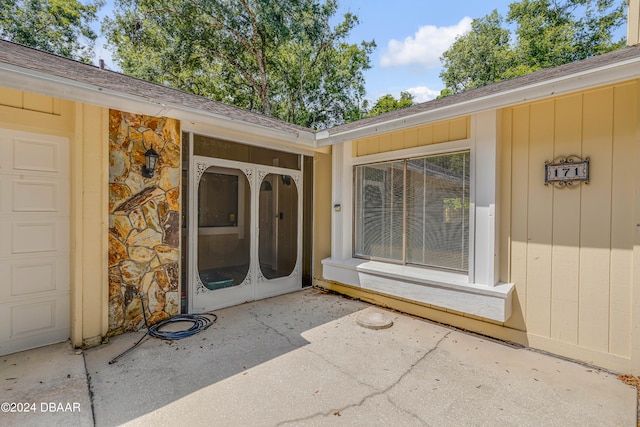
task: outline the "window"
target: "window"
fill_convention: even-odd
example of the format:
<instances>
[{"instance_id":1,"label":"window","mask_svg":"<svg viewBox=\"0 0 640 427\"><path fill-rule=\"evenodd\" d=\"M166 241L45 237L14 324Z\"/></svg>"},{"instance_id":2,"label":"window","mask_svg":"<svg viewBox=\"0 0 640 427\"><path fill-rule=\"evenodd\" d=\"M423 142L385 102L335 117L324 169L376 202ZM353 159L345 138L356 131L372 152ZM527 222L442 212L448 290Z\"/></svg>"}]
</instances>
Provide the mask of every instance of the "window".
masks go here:
<instances>
[{"instance_id":1,"label":"window","mask_svg":"<svg viewBox=\"0 0 640 427\"><path fill-rule=\"evenodd\" d=\"M246 189L249 184L243 172L239 170L210 166L202 175L198 184L198 196L197 200L198 206L198 235L224 235L237 234L240 239L244 238L246 214L245 206L249 205L248 194Z\"/></svg>"},{"instance_id":2,"label":"window","mask_svg":"<svg viewBox=\"0 0 640 427\"><path fill-rule=\"evenodd\" d=\"M469 197L470 155L469 151L406 159L374 164L355 166L355 256L457 271L468 273L469 243Z\"/></svg>"},{"instance_id":3,"label":"window","mask_svg":"<svg viewBox=\"0 0 640 427\"><path fill-rule=\"evenodd\" d=\"M239 176L235 174L227 174L211 172L207 172L202 175L199 187L198 207L199 209L199 227L237 227L238 213Z\"/></svg>"}]
</instances>

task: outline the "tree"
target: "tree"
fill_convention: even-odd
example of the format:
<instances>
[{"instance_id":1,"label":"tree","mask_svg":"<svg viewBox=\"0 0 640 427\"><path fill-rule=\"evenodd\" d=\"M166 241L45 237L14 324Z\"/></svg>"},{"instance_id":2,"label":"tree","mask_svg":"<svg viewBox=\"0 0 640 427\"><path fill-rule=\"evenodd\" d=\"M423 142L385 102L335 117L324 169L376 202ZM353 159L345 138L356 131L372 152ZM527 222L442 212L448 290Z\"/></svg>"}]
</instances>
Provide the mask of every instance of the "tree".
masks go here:
<instances>
[{"instance_id":1,"label":"tree","mask_svg":"<svg viewBox=\"0 0 640 427\"><path fill-rule=\"evenodd\" d=\"M400 97L397 101L391 94L386 94L379 98L371 109L369 113L366 114L366 117L371 117L379 115L388 112L393 111L404 108L414 105L414 96L410 93L406 91L402 91Z\"/></svg>"},{"instance_id":2,"label":"tree","mask_svg":"<svg viewBox=\"0 0 640 427\"><path fill-rule=\"evenodd\" d=\"M322 4L317 0L285 0L276 2L267 0L116 0L118 13L104 22L103 27L115 61L125 73L275 117L307 127L322 128L344 122L358 115L364 94L364 70L370 68L369 55L375 46L375 42L363 42L359 45L346 43L346 39L358 21L357 16L345 14L342 21L332 28L330 21L337 10L337 0L328 0Z\"/></svg>"},{"instance_id":3,"label":"tree","mask_svg":"<svg viewBox=\"0 0 640 427\"><path fill-rule=\"evenodd\" d=\"M470 31L464 35L457 38L449 49L445 51L442 58L444 69L440 75L449 91L457 93L483 86L489 83L502 80L504 75L515 65L515 56L510 45L510 35L509 30L503 28L503 19L495 9L492 13L482 18L473 20Z\"/></svg>"},{"instance_id":4,"label":"tree","mask_svg":"<svg viewBox=\"0 0 640 427\"><path fill-rule=\"evenodd\" d=\"M76 0L0 0L0 38L29 46L45 51L89 63L93 60L93 45L98 35L90 28L89 24L97 19L97 11L104 4L104 0L97 0L84 4Z\"/></svg>"},{"instance_id":5,"label":"tree","mask_svg":"<svg viewBox=\"0 0 640 427\"><path fill-rule=\"evenodd\" d=\"M440 95L460 92L548 68L583 59L617 49L624 45L624 39L614 40L614 33L624 22L625 17L624 10L626 2L622 0L523 0L510 3L506 23L516 28L512 32L503 26L503 18L495 11L484 17L473 21L471 30L458 38L443 55L442 59L444 68L440 75L447 88Z\"/></svg>"}]
</instances>

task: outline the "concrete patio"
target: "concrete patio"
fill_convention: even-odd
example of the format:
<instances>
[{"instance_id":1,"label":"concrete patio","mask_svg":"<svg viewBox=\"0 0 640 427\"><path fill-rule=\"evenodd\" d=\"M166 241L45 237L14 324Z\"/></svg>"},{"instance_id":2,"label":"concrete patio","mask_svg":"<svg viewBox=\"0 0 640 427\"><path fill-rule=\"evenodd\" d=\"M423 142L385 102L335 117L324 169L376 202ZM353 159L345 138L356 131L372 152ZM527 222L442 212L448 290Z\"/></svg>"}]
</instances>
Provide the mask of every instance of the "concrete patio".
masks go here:
<instances>
[{"instance_id":1,"label":"concrete patio","mask_svg":"<svg viewBox=\"0 0 640 427\"><path fill-rule=\"evenodd\" d=\"M54 425L69 426L159 425L272 426L280 425L417 426L481 425L492 426L637 426L637 390L619 381L614 374L526 349L500 343L311 288L287 295L217 311L218 321L203 333L173 343L150 338L112 365L107 362L137 342L143 333L127 334L112 339L109 343L77 354L65 343L1 357L2 402L16 402L14 409L36 409L28 413L0 413L0 426ZM363 327L357 321L374 312L394 321L390 328L376 330Z\"/></svg>"}]
</instances>

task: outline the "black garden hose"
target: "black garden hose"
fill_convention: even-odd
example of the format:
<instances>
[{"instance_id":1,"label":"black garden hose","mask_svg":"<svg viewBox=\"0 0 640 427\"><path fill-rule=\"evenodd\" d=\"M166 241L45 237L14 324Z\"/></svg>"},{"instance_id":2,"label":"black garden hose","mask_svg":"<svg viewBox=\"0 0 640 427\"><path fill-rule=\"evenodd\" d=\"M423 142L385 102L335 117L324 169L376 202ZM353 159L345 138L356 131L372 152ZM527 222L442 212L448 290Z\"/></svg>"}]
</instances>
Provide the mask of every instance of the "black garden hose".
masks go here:
<instances>
[{"instance_id":1,"label":"black garden hose","mask_svg":"<svg viewBox=\"0 0 640 427\"><path fill-rule=\"evenodd\" d=\"M148 326L143 297L140 297L145 326L147 330L144 336L139 339L133 346L111 360L108 364L113 364L120 358L138 346L146 337L151 336L159 339L172 341L175 340L180 340L196 334L203 331L216 322L218 316L212 313L194 314L181 314L161 321L151 326ZM164 326L179 322L189 322L193 324L188 329L176 331L162 330Z\"/></svg>"},{"instance_id":2,"label":"black garden hose","mask_svg":"<svg viewBox=\"0 0 640 427\"><path fill-rule=\"evenodd\" d=\"M179 340L196 334L206 329L217 320L217 316L211 313L206 315L200 314L183 314L172 317L147 327L147 333L153 337L165 340ZM187 329L178 331L162 330L161 328L169 324L177 322L191 322L192 326ZM213 318L206 317L211 315Z\"/></svg>"}]
</instances>

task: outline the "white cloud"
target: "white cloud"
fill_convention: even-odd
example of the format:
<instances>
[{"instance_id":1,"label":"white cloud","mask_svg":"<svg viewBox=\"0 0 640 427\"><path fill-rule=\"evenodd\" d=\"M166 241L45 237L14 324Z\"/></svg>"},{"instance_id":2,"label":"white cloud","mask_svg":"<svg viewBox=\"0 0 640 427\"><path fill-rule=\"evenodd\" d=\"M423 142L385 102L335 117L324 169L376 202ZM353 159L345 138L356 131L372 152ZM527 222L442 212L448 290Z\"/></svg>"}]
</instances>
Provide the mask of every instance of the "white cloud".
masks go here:
<instances>
[{"instance_id":1,"label":"white cloud","mask_svg":"<svg viewBox=\"0 0 640 427\"><path fill-rule=\"evenodd\" d=\"M386 50L382 56L381 61L381 67L409 66L414 65L429 68L436 68L440 67L440 57L450 46L458 35L461 35L471 28L472 19L468 17L464 17L458 24L447 27L438 27L431 25L422 26L412 37L410 36L401 41L393 39L389 41Z\"/></svg>"},{"instance_id":2,"label":"white cloud","mask_svg":"<svg viewBox=\"0 0 640 427\"><path fill-rule=\"evenodd\" d=\"M405 90L410 93L414 96L414 102L420 103L435 99L440 93L440 90L432 90L427 87L423 86L411 88Z\"/></svg>"}]
</instances>

